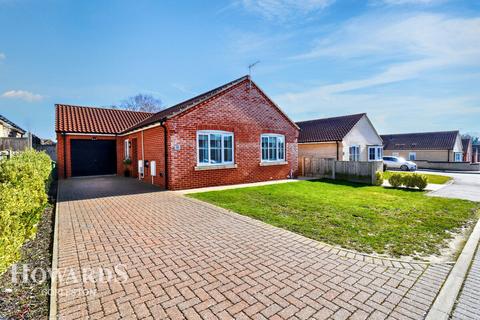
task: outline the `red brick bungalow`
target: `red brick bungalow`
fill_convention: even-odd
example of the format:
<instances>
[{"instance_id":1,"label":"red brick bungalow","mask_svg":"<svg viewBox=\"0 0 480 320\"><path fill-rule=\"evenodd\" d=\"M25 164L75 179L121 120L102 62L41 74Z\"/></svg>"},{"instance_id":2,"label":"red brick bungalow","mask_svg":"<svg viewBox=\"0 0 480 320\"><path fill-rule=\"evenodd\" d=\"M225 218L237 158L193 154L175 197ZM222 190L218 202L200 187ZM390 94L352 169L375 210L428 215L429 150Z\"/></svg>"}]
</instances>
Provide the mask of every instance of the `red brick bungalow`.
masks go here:
<instances>
[{"instance_id":1,"label":"red brick bungalow","mask_svg":"<svg viewBox=\"0 0 480 320\"><path fill-rule=\"evenodd\" d=\"M154 114L113 109L60 105L56 104L56 121L58 168L60 178L78 176L112 174L123 175L126 167L123 160L129 158L132 164L128 166L132 176L166 189L172 190L282 179L296 175L298 162L297 149L298 128L255 83L246 76Z\"/></svg>"}]
</instances>

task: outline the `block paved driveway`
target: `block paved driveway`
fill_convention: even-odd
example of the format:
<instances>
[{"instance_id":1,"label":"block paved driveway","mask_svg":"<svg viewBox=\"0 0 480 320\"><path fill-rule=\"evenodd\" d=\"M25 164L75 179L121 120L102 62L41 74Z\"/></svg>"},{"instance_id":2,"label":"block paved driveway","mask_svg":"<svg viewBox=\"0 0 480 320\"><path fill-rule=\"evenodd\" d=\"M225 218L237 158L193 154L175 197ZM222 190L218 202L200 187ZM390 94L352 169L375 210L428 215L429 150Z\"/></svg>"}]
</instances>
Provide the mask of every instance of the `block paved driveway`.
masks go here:
<instances>
[{"instance_id":1,"label":"block paved driveway","mask_svg":"<svg viewBox=\"0 0 480 320\"><path fill-rule=\"evenodd\" d=\"M266 319L366 319L422 319L451 268L449 264L419 264L377 259L338 249L192 199L170 192L164 192L131 179L116 177L65 180L60 182L58 210L59 220L59 268L70 276L59 278L57 306L59 319L160 319L164 318L179 319ZM117 281L90 281L84 270L114 270L120 263L128 273L128 280L118 276Z\"/></svg>"}]
</instances>

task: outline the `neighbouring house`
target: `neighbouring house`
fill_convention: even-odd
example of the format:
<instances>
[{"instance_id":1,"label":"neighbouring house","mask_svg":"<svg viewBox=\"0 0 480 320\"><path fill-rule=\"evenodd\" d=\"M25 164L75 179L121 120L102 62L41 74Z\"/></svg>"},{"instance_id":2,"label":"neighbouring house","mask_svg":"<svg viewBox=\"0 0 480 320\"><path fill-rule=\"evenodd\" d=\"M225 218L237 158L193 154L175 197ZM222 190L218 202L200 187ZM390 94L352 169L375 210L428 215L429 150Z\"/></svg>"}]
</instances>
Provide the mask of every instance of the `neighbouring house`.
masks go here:
<instances>
[{"instance_id":1,"label":"neighbouring house","mask_svg":"<svg viewBox=\"0 0 480 320\"><path fill-rule=\"evenodd\" d=\"M476 163L480 162L480 144L473 144L472 147L472 163Z\"/></svg>"},{"instance_id":2,"label":"neighbouring house","mask_svg":"<svg viewBox=\"0 0 480 320\"><path fill-rule=\"evenodd\" d=\"M463 162L473 162L472 159L472 138L462 138L463 159Z\"/></svg>"},{"instance_id":3,"label":"neighbouring house","mask_svg":"<svg viewBox=\"0 0 480 320\"><path fill-rule=\"evenodd\" d=\"M298 158L297 141L300 129L280 109L247 75L238 79L154 114L121 110L56 104L56 120L58 171L60 178L80 176L111 174L123 175L125 171L139 179L166 189L182 189L282 179L297 175Z\"/></svg>"},{"instance_id":4,"label":"neighbouring house","mask_svg":"<svg viewBox=\"0 0 480 320\"><path fill-rule=\"evenodd\" d=\"M19 138L23 137L26 132L26 131L11 121L4 117L4 116L0 115L0 137L13 138Z\"/></svg>"},{"instance_id":5,"label":"neighbouring house","mask_svg":"<svg viewBox=\"0 0 480 320\"><path fill-rule=\"evenodd\" d=\"M421 161L452 162L463 162L463 151L462 140L459 131L447 131L443 132L431 132L417 133L397 134L381 135L384 142L384 154L390 156L399 156L412 161L420 160Z\"/></svg>"},{"instance_id":6,"label":"neighbouring house","mask_svg":"<svg viewBox=\"0 0 480 320\"><path fill-rule=\"evenodd\" d=\"M298 142L298 150L300 158L305 157L330 158L345 161L378 161L382 160L383 154L382 140L375 128L365 113L351 115L298 122L296 123L301 129Z\"/></svg>"},{"instance_id":7,"label":"neighbouring house","mask_svg":"<svg viewBox=\"0 0 480 320\"><path fill-rule=\"evenodd\" d=\"M0 151L9 151L7 150L16 151L21 151L31 147L31 134L26 135L26 131L5 117L0 114Z\"/></svg>"},{"instance_id":8,"label":"neighbouring house","mask_svg":"<svg viewBox=\"0 0 480 320\"><path fill-rule=\"evenodd\" d=\"M56 143L50 139L44 139L32 134L32 148L38 151L42 151L44 152L55 162L57 161L56 152Z\"/></svg>"}]
</instances>

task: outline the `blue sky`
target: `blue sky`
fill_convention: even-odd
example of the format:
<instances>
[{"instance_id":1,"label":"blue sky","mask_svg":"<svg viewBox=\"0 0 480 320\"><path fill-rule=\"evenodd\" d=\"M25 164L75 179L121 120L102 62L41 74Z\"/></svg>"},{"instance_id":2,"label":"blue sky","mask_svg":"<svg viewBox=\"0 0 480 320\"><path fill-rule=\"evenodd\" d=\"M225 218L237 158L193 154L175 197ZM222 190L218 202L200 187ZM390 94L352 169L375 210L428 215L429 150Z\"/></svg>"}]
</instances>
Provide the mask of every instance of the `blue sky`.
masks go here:
<instances>
[{"instance_id":1,"label":"blue sky","mask_svg":"<svg viewBox=\"0 0 480 320\"><path fill-rule=\"evenodd\" d=\"M54 103L103 106L117 104L124 99L139 92L153 94L169 106L248 73L247 65L257 60L261 61L254 70L253 79L295 120L301 120L354 113L366 112L380 133L391 133L458 129L464 132L480 133L480 1L418 0L372 0L368 1L328 0L246 0L224 1L56 1L0 0L0 113L41 137L54 138Z\"/></svg>"}]
</instances>

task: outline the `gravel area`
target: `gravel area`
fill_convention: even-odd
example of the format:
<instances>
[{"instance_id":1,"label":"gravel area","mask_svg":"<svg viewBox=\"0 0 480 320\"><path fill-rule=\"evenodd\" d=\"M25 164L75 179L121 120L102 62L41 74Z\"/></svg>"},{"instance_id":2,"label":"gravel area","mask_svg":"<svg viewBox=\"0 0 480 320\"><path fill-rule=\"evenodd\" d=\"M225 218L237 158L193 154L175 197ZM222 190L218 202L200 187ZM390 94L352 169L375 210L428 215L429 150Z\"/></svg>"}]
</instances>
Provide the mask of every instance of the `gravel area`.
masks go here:
<instances>
[{"instance_id":1,"label":"gravel area","mask_svg":"<svg viewBox=\"0 0 480 320\"><path fill-rule=\"evenodd\" d=\"M41 270L49 271L51 267L51 261L52 257L51 253L53 230L54 210L53 201L51 201L44 211L38 226L36 237L23 245L21 252L21 259L13 266L2 275L0 275L0 320L7 319L47 319L49 310L49 299L50 277L47 271L44 281L40 281L44 278ZM28 281L23 284L23 265L28 265L29 275L32 275L32 270L39 268L35 273L38 281ZM54 185L50 191L50 199L54 199L56 189ZM17 282L13 281L12 276L15 273L14 268L16 265L16 274Z\"/></svg>"}]
</instances>

